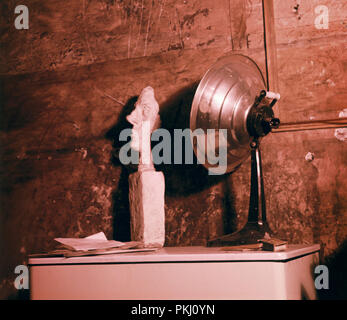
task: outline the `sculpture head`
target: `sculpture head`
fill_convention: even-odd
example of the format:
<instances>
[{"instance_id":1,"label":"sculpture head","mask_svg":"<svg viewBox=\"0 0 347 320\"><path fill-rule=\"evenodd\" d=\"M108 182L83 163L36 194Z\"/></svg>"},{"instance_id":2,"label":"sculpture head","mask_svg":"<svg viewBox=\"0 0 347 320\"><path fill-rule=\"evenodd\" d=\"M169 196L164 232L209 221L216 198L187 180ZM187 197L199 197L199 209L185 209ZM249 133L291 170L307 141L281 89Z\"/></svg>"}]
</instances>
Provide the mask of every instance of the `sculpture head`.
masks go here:
<instances>
[{"instance_id":1,"label":"sculpture head","mask_svg":"<svg viewBox=\"0 0 347 320\"><path fill-rule=\"evenodd\" d=\"M142 138L150 139L150 136L146 137L142 137L143 133L148 135L152 132L159 127L160 118L158 114L159 110L159 105L155 98L154 94L154 90L151 86L146 86L142 91L135 105L135 109L133 110L131 114L126 117L127 121L133 125L132 134L131 146L134 150L141 151L141 144ZM144 126L146 126L146 130L142 130Z\"/></svg>"}]
</instances>

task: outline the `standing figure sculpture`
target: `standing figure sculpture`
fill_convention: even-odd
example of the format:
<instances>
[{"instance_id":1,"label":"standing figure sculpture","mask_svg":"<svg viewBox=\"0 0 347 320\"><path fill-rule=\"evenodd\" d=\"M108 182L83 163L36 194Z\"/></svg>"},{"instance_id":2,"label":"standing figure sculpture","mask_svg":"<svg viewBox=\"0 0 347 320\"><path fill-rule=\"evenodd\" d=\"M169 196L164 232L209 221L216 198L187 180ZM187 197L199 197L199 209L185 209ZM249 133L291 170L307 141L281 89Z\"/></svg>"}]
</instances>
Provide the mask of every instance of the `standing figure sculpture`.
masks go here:
<instances>
[{"instance_id":1,"label":"standing figure sculpture","mask_svg":"<svg viewBox=\"0 0 347 320\"><path fill-rule=\"evenodd\" d=\"M151 148L151 133L160 126L159 105L155 98L153 88L148 86L143 89L135 105L135 109L127 117L127 121L133 125L130 144L131 148L139 152L139 162L138 171L129 175L129 198L131 222L131 240L142 242L145 247L163 247L165 239L165 211L164 206L165 182L163 173L155 170L153 163Z\"/></svg>"}]
</instances>

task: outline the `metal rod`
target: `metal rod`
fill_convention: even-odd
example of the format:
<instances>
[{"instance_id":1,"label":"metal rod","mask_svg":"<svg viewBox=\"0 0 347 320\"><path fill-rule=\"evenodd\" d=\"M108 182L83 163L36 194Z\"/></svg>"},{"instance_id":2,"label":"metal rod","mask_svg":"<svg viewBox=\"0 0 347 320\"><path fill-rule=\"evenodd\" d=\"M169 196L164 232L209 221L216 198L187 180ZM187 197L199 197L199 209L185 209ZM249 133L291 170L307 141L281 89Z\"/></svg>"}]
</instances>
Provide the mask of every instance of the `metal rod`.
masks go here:
<instances>
[{"instance_id":1,"label":"metal rod","mask_svg":"<svg viewBox=\"0 0 347 320\"><path fill-rule=\"evenodd\" d=\"M276 41L275 27L274 10L274 5L273 0L262 0L263 21L264 37L265 58L266 68L267 88L268 92L270 90L276 92L278 92L279 85L278 84L277 56Z\"/></svg>"},{"instance_id":2,"label":"metal rod","mask_svg":"<svg viewBox=\"0 0 347 320\"><path fill-rule=\"evenodd\" d=\"M281 123L277 129L273 128L272 131L273 133L290 132L295 131L314 130L323 129L342 128L347 127L347 117L343 117L345 118L330 119L324 120L315 120L309 121L295 122Z\"/></svg>"}]
</instances>

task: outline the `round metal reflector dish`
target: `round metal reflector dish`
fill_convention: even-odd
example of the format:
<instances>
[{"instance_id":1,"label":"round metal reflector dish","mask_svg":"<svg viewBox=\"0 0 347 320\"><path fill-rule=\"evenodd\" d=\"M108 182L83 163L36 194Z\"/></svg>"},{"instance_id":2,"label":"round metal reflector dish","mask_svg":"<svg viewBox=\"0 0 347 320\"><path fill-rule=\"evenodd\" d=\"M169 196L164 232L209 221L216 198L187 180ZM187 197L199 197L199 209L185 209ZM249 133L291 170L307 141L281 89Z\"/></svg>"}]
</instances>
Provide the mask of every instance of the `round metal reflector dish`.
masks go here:
<instances>
[{"instance_id":1,"label":"round metal reflector dish","mask_svg":"<svg viewBox=\"0 0 347 320\"><path fill-rule=\"evenodd\" d=\"M232 171L245 160L250 156L250 146L251 138L247 129L247 119L248 113L260 91L266 89L265 81L260 70L254 61L244 55L234 54L219 59L205 74L201 80L194 96L190 117L190 129L193 131L192 140L194 151L198 158L199 153L197 139L193 136L196 129L203 130L205 137L205 161L201 163L207 168L213 168L218 165L209 162L206 156L209 153L214 153L217 157L219 153L220 134L218 135L219 129L223 129L227 133L224 137L227 153L227 168L225 173ZM208 131L213 132L207 129L215 129L216 134L213 143L209 143Z\"/></svg>"}]
</instances>

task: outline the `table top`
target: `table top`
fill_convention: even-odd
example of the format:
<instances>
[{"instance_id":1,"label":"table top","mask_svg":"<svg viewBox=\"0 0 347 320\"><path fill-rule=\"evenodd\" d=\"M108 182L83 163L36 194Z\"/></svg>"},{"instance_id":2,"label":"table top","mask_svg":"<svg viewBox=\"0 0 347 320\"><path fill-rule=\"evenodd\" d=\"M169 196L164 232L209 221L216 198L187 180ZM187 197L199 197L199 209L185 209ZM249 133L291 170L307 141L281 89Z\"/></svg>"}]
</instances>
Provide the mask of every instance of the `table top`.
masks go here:
<instances>
[{"instance_id":1,"label":"table top","mask_svg":"<svg viewBox=\"0 0 347 320\"><path fill-rule=\"evenodd\" d=\"M277 252L263 251L227 251L222 247L206 247L200 246L178 247L165 247L156 251L100 255L91 256L73 257L66 258L60 257L29 258L29 266L42 265L55 265L78 264L109 264L132 263L150 263L173 262L237 262L246 261L250 262L259 261L265 261L284 262L317 252L321 249L319 244L311 245L288 245L286 250Z\"/></svg>"}]
</instances>

